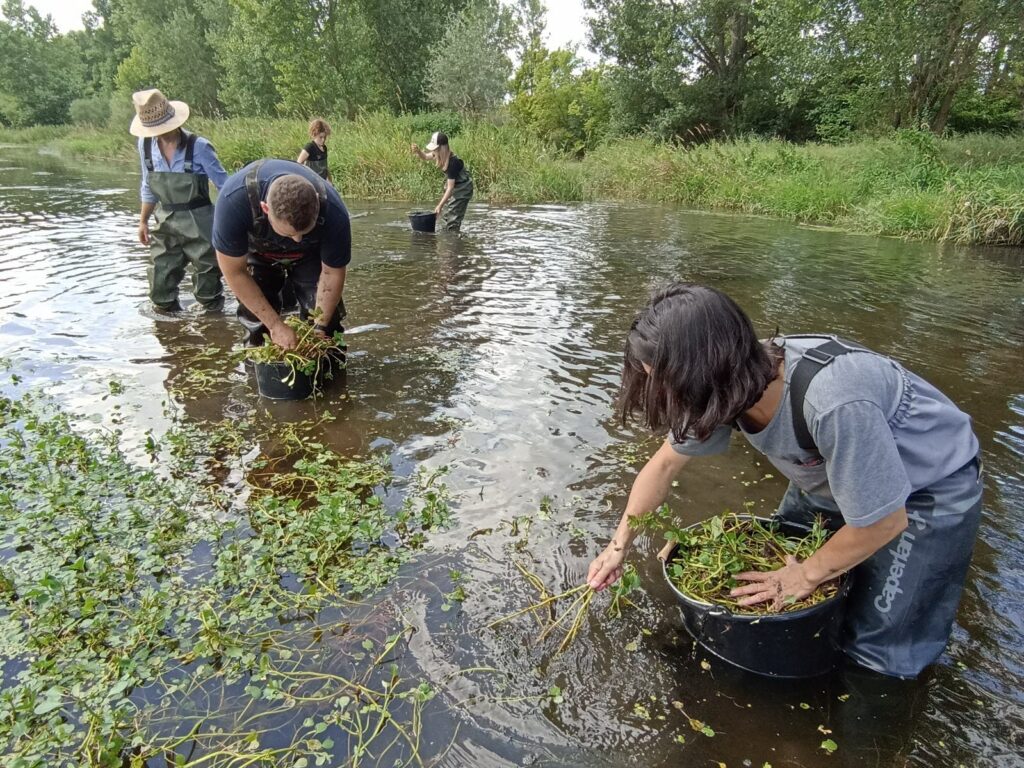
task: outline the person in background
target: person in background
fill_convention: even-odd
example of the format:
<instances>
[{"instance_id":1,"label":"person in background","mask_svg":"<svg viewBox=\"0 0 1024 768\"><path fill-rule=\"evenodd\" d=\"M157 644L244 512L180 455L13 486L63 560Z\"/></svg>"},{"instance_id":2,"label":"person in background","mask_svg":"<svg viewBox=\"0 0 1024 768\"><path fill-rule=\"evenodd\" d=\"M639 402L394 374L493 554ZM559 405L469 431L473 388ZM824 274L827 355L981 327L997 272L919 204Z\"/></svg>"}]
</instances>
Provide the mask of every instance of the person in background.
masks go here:
<instances>
[{"instance_id":1,"label":"person in background","mask_svg":"<svg viewBox=\"0 0 1024 768\"><path fill-rule=\"evenodd\" d=\"M224 277L239 301L237 316L247 332L246 343L251 346L263 345L266 336L286 350L296 347L297 335L281 318L282 287L291 287L297 299L301 317L306 318L318 310L317 330L329 338L342 329L341 322L345 314L343 295L347 266L351 259L351 232L348 212L336 189L307 167L287 160L267 159L254 162L231 176L221 191L214 216L213 242Z\"/></svg>"},{"instance_id":2,"label":"person in background","mask_svg":"<svg viewBox=\"0 0 1024 768\"><path fill-rule=\"evenodd\" d=\"M325 142L332 132L328 123L318 117L309 123L309 134L312 140L306 144L300 152L296 161L307 166L322 178L330 182L331 180L328 164L328 150Z\"/></svg>"},{"instance_id":3,"label":"person in background","mask_svg":"<svg viewBox=\"0 0 1024 768\"><path fill-rule=\"evenodd\" d=\"M438 217L436 229L442 231L459 231L474 190L473 183L462 159L451 152L448 136L441 132L435 132L423 152L416 143L411 145L412 153L424 160L431 160L445 173L446 181L442 196L434 210Z\"/></svg>"},{"instance_id":4,"label":"person in background","mask_svg":"<svg viewBox=\"0 0 1024 768\"><path fill-rule=\"evenodd\" d=\"M635 478L623 516L607 548L589 565L588 584L599 591L618 579L635 534L629 520L660 507L680 470L694 458L726 451L732 433L739 432L791 481L776 516L806 525L820 514L834 533L817 552L802 562L791 556L777 571L736 573L741 585L731 590L742 606L766 603L776 609L812 593L817 586L847 571L854 572L844 625L843 650L854 664L892 677L913 678L941 655L950 635L981 516L982 490L979 445L969 417L932 385L890 358L826 334L758 339L749 318L731 298L710 287L676 282L657 292L633 322L627 336L619 408L623 421L638 413L648 427L669 436Z\"/></svg>"},{"instance_id":5,"label":"person in background","mask_svg":"<svg viewBox=\"0 0 1024 768\"><path fill-rule=\"evenodd\" d=\"M135 92L132 98L136 113L129 132L139 138L138 147L142 170L140 190L141 210L138 232L139 242L150 247L151 263L148 271L150 300L156 309L168 312L180 312L179 287L189 263L193 266L193 295L207 312L217 312L223 308L223 287L215 253L211 243L213 208L209 192L210 179L220 191L228 177L212 145L204 138L185 131L182 126L191 114L188 105L180 101L169 101L157 88ZM155 219L155 225L151 230L149 223L151 214Z\"/></svg>"}]
</instances>

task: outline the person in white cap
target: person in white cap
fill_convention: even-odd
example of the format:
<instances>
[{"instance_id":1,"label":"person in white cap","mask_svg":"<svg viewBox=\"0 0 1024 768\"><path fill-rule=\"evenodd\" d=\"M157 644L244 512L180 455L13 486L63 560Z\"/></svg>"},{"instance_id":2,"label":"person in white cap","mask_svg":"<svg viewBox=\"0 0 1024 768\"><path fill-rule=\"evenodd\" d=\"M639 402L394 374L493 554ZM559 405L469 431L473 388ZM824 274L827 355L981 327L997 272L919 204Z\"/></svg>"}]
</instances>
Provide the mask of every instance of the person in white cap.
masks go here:
<instances>
[{"instance_id":1,"label":"person in white cap","mask_svg":"<svg viewBox=\"0 0 1024 768\"><path fill-rule=\"evenodd\" d=\"M434 132L424 151L415 143L411 145L412 153L424 160L431 160L445 173L446 181L442 196L434 210L435 215L439 216L435 229L442 231L459 231L474 189L473 183L463 160L451 152L448 136L442 132Z\"/></svg>"},{"instance_id":2,"label":"person in white cap","mask_svg":"<svg viewBox=\"0 0 1024 768\"><path fill-rule=\"evenodd\" d=\"M211 179L219 190L228 179L212 145L205 139L182 129L190 113L188 105L180 101L169 101L157 88L135 92L132 97L136 113L129 132L139 138L138 146L142 167L142 179L140 187L141 211L138 232L139 241L150 248L152 262L148 271L150 300L156 309L169 312L180 311L179 286L189 263L193 267L192 285L196 300L208 312L220 311L224 303L221 275L211 242L213 207L208 190ZM155 215L155 226L150 230L150 215Z\"/></svg>"}]
</instances>

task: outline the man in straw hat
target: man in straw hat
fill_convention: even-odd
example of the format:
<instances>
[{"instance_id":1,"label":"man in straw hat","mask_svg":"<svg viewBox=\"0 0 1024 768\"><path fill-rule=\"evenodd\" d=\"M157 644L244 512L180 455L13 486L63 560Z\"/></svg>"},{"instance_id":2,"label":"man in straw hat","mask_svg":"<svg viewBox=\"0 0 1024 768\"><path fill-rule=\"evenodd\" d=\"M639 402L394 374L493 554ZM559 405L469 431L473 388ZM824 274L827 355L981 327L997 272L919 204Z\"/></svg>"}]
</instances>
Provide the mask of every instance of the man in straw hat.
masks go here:
<instances>
[{"instance_id":1,"label":"man in straw hat","mask_svg":"<svg viewBox=\"0 0 1024 768\"><path fill-rule=\"evenodd\" d=\"M301 317L305 318L317 311L317 330L329 337L339 330L345 313L342 297L347 266L351 259L351 232L348 212L336 189L307 167L291 161L266 159L253 162L230 177L220 192L214 218L213 242L224 277L239 301L238 318L248 333L247 345L260 346L268 334L273 342L286 349L294 348L298 340L294 331L281 320L281 290L291 287L298 302Z\"/></svg>"},{"instance_id":2,"label":"man in straw hat","mask_svg":"<svg viewBox=\"0 0 1024 768\"><path fill-rule=\"evenodd\" d=\"M136 114L129 131L139 138L138 147L142 163L141 206L139 241L150 248L152 263L149 269L150 298L155 308L164 311L180 311L179 286L189 262L193 268L193 290L196 300L208 311L219 311L223 305L223 290L220 273L211 241L213 209L209 193L209 179L221 190L228 178L212 146L206 139L187 132L181 127L189 116L189 107L182 101L169 101L158 89L135 92L132 96ZM151 231L149 224L150 214L155 214L156 225Z\"/></svg>"}]
</instances>

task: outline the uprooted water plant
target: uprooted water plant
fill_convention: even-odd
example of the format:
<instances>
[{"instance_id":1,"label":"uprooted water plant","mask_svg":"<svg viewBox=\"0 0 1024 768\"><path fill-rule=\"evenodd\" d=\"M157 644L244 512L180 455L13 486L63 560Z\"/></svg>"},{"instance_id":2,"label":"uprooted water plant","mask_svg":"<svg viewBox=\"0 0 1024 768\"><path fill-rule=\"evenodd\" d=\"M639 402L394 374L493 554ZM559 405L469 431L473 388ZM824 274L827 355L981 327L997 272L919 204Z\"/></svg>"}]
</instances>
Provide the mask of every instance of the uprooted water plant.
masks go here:
<instances>
[{"instance_id":1,"label":"uprooted water plant","mask_svg":"<svg viewBox=\"0 0 1024 768\"><path fill-rule=\"evenodd\" d=\"M419 680L404 679L390 663L408 634L403 620L365 599L390 581L449 513L440 470L397 480L383 458L347 460L315 441L313 424L260 432L247 418L182 426L146 446L158 469L145 469L123 453L120 435L73 418L38 395L0 396L0 660L0 741L7 766L221 766L423 764L422 711L434 697L431 687ZM373 626L356 632L359 615Z\"/></svg>"},{"instance_id":2,"label":"uprooted water plant","mask_svg":"<svg viewBox=\"0 0 1024 768\"><path fill-rule=\"evenodd\" d=\"M264 364L284 364L288 372L280 378L285 385L294 386L299 374L309 377L316 386L324 378L329 378L334 368L344 367L344 351L346 347L343 334L336 330L330 337L315 328L316 315L307 320L294 315L284 318L284 323L296 332L297 344L293 349L285 349L275 343L269 341L261 346L245 348L242 353L245 359Z\"/></svg>"},{"instance_id":3,"label":"uprooted water plant","mask_svg":"<svg viewBox=\"0 0 1024 768\"><path fill-rule=\"evenodd\" d=\"M666 505L656 511L640 517L634 523L635 527L648 530L661 529L668 540L676 542L676 546L666 565L667 576L681 593L697 601L722 605L737 614L764 614L776 612L771 605L740 606L738 598L730 596L730 591L744 583L735 578L737 574L754 571L772 571L785 566L787 555L803 561L820 549L830 535L822 520L817 518L803 537L795 537L784 532L773 522L752 516L728 512L688 527L678 528L673 525ZM831 580L820 585L804 599L787 599L780 610L795 611L815 605L835 595L838 589L838 580Z\"/></svg>"},{"instance_id":4,"label":"uprooted water plant","mask_svg":"<svg viewBox=\"0 0 1024 768\"><path fill-rule=\"evenodd\" d=\"M555 594L549 591L540 578L516 560L515 565L525 579L538 593L536 600L524 608L488 623L488 628L493 628L510 620L529 614L536 620L539 630L536 642L541 643L550 637L561 638L554 655L562 653L571 645L580 632L596 593L588 584L583 584ZM622 577L610 591L611 602L606 610L609 617L620 618L623 605L635 606L626 596L639 587L639 580L635 570L628 565Z\"/></svg>"}]
</instances>

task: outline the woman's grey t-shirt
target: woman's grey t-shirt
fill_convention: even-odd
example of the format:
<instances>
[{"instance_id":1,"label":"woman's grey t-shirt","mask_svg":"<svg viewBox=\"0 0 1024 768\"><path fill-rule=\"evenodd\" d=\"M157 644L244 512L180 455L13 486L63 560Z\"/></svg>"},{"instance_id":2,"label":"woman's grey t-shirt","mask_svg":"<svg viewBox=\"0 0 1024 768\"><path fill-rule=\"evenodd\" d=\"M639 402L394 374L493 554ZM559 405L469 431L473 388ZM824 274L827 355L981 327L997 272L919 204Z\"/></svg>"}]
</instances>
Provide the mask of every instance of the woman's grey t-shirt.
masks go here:
<instances>
[{"instance_id":1,"label":"woman's grey t-shirt","mask_svg":"<svg viewBox=\"0 0 1024 768\"><path fill-rule=\"evenodd\" d=\"M782 338L776 341L784 348L784 389L779 407L768 425L756 434L740 429L754 448L765 455L778 470L806 493L835 500L847 523L859 527L870 525L904 506L911 493L932 486L957 471L979 453L970 418L933 386L891 359L872 352L854 352L837 357L813 378L803 403L806 422L820 454L800 448L795 435L789 389L791 375L804 351L829 339L823 336ZM688 439L673 445L677 453L694 456L717 454L728 448L732 427L721 426L704 442Z\"/></svg>"}]
</instances>

